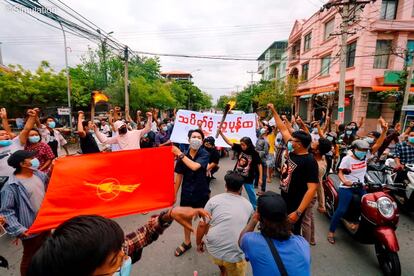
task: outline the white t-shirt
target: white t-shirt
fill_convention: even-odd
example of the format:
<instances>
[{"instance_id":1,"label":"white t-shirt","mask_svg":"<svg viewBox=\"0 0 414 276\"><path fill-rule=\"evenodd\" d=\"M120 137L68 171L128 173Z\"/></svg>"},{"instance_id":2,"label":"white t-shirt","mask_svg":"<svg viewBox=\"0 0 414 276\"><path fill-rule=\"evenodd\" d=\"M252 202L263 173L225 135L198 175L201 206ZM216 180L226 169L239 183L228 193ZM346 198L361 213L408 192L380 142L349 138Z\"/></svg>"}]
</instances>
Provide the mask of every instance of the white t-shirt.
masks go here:
<instances>
[{"instance_id":1,"label":"white t-shirt","mask_svg":"<svg viewBox=\"0 0 414 276\"><path fill-rule=\"evenodd\" d=\"M238 262L244 259L244 255L238 244L239 235L246 225L253 212L253 208L250 202L241 196L229 193L224 193L212 197L207 203L204 209L210 212L212 216L208 233L206 236L206 246L209 253L216 258L224 261L233 263Z\"/></svg>"},{"instance_id":2,"label":"white t-shirt","mask_svg":"<svg viewBox=\"0 0 414 276\"><path fill-rule=\"evenodd\" d=\"M4 147L0 147L0 176L11 176L13 173L15 169L9 166L7 162L8 159L11 154L18 150L24 150L24 146L20 143L19 135L12 140L12 144L10 146Z\"/></svg>"},{"instance_id":3,"label":"white t-shirt","mask_svg":"<svg viewBox=\"0 0 414 276\"><path fill-rule=\"evenodd\" d=\"M131 130L133 131L128 131L126 134L120 135L119 134L116 136L108 138L102 133L98 131L96 132L95 133L100 141L104 144L118 144L121 150L127 150L140 149L140 140L142 135L143 137L144 130Z\"/></svg>"},{"instance_id":4,"label":"white t-shirt","mask_svg":"<svg viewBox=\"0 0 414 276\"><path fill-rule=\"evenodd\" d=\"M343 159L339 167L339 169L350 169L351 173L347 175L345 173L344 175L345 179L354 182L360 181L360 182L364 183L364 179L367 169L367 163L366 159L361 161L362 160L357 160L350 155L346 155ZM351 187L344 185L342 182L340 185L341 188L349 188Z\"/></svg>"}]
</instances>

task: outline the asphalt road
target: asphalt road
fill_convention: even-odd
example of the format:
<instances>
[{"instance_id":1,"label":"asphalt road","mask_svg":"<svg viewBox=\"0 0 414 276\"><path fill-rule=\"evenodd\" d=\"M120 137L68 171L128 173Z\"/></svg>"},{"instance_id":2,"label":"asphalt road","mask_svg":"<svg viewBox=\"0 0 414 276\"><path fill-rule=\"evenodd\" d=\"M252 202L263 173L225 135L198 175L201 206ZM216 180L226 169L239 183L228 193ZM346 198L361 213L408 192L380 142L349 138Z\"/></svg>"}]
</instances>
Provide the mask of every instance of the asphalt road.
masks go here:
<instances>
[{"instance_id":1,"label":"asphalt road","mask_svg":"<svg viewBox=\"0 0 414 276\"><path fill-rule=\"evenodd\" d=\"M317 245L312 247L312 275L381 275L375 255L373 246L359 244L353 241L342 227L338 227L335 246L330 244L325 239L329 225L329 220L324 216L315 211L316 227L316 239ZM174 256L174 250L183 240L183 229L175 222L158 240L144 249L142 259L134 265L132 275L193 275L194 271L198 271L198 275L219 275L218 268L210 262L208 253L198 254L194 248L179 258ZM400 246L399 254L403 275L414 275L414 218L402 213L397 233ZM4 236L0 240L0 254L7 258L10 263L10 270L0 269L0 275L5 276L19 275L19 265L22 252L21 245L16 246L11 243L11 238ZM146 215L134 215L115 219L127 233L144 224L151 214ZM233 168L234 161L227 158L221 160L221 168L217 175L217 179L212 185L212 195L224 192L224 185L223 176L226 171ZM275 178L269 186L270 190L277 191L277 181ZM250 267L247 275L252 275ZM193 245L195 245L195 238L193 237Z\"/></svg>"}]
</instances>

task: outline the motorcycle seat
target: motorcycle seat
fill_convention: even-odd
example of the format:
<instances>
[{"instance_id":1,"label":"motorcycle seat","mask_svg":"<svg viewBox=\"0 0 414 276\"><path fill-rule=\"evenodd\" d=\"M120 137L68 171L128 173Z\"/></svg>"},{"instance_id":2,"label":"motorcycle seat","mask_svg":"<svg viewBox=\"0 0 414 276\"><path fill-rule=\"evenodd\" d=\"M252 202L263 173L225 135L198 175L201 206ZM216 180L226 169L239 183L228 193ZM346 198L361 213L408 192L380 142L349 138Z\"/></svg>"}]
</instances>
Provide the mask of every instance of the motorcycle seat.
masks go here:
<instances>
[{"instance_id":1,"label":"motorcycle seat","mask_svg":"<svg viewBox=\"0 0 414 276\"><path fill-rule=\"evenodd\" d=\"M328 177L333 183L336 190L340 190L339 189L341 183L341 180L339 178L337 174L329 174Z\"/></svg>"}]
</instances>

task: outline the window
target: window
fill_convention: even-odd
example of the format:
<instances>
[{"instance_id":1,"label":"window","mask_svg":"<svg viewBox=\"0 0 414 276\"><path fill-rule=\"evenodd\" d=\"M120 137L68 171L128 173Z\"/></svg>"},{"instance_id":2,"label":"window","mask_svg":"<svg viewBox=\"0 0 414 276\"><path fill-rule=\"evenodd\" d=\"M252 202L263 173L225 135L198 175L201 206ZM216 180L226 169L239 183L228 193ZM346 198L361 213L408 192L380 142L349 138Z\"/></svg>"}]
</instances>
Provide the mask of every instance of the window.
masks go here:
<instances>
[{"instance_id":1,"label":"window","mask_svg":"<svg viewBox=\"0 0 414 276\"><path fill-rule=\"evenodd\" d=\"M329 56L325 56L327 57L323 57L321 61L321 73L320 71L321 76L325 76L329 75L330 64L331 62L331 57Z\"/></svg>"},{"instance_id":2,"label":"window","mask_svg":"<svg viewBox=\"0 0 414 276\"><path fill-rule=\"evenodd\" d=\"M369 108L367 109L366 118L373 118L378 119L381 115L381 108L382 110L381 100L377 93L373 92L369 93L368 94L368 106Z\"/></svg>"},{"instance_id":3,"label":"window","mask_svg":"<svg viewBox=\"0 0 414 276\"><path fill-rule=\"evenodd\" d=\"M408 40L407 45L408 54L407 63L408 66L412 64L414 55L414 40Z\"/></svg>"},{"instance_id":4,"label":"window","mask_svg":"<svg viewBox=\"0 0 414 276\"><path fill-rule=\"evenodd\" d=\"M384 0L382 1L381 10L380 19L388 20L392 20L396 19L396 15L398 3L398 0Z\"/></svg>"},{"instance_id":5,"label":"window","mask_svg":"<svg viewBox=\"0 0 414 276\"><path fill-rule=\"evenodd\" d=\"M346 62L346 68L353 67L354 65L355 60L356 46L356 41L352 43L347 45Z\"/></svg>"},{"instance_id":6,"label":"window","mask_svg":"<svg viewBox=\"0 0 414 276\"><path fill-rule=\"evenodd\" d=\"M312 33L307 34L304 38L304 51L306 51L310 50L311 46L311 37Z\"/></svg>"},{"instance_id":7,"label":"window","mask_svg":"<svg viewBox=\"0 0 414 276\"><path fill-rule=\"evenodd\" d=\"M335 18L332 19L326 23L325 22L324 31L324 40L326 40L330 38L330 34L333 33L335 20L333 19Z\"/></svg>"},{"instance_id":8,"label":"window","mask_svg":"<svg viewBox=\"0 0 414 276\"><path fill-rule=\"evenodd\" d=\"M387 69L388 67L389 60L391 48L392 40L377 40L375 53L374 64L374 68L381 69Z\"/></svg>"},{"instance_id":9,"label":"window","mask_svg":"<svg viewBox=\"0 0 414 276\"><path fill-rule=\"evenodd\" d=\"M302 67L302 80L304 81L308 80L309 64L310 63L305 63L307 64L303 64Z\"/></svg>"}]
</instances>

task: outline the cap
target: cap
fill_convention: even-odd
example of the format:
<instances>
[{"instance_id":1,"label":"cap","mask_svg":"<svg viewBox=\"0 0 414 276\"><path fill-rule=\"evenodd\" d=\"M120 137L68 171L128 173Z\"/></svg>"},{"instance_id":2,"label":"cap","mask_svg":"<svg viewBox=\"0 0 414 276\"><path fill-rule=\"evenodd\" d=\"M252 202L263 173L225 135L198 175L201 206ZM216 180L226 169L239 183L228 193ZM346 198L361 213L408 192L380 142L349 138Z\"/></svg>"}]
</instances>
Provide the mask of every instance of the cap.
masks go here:
<instances>
[{"instance_id":1,"label":"cap","mask_svg":"<svg viewBox=\"0 0 414 276\"><path fill-rule=\"evenodd\" d=\"M262 218L276 222L280 222L285 220L287 216L287 207L285 202L281 195L271 191L266 191L263 195L259 196L258 201L258 210L259 214Z\"/></svg>"},{"instance_id":2,"label":"cap","mask_svg":"<svg viewBox=\"0 0 414 276\"><path fill-rule=\"evenodd\" d=\"M10 155L7 161L9 166L16 168L20 167L20 163L24 161L25 159L34 157L35 156L37 152L33 151L19 150Z\"/></svg>"},{"instance_id":3,"label":"cap","mask_svg":"<svg viewBox=\"0 0 414 276\"><path fill-rule=\"evenodd\" d=\"M119 120L115 122L114 125L115 130L118 131L118 130L121 126L126 125L125 122Z\"/></svg>"},{"instance_id":4,"label":"cap","mask_svg":"<svg viewBox=\"0 0 414 276\"><path fill-rule=\"evenodd\" d=\"M215 141L214 137L210 136L208 138L207 136L204 140L204 143L208 143L213 146L215 145Z\"/></svg>"},{"instance_id":5,"label":"cap","mask_svg":"<svg viewBox=\"0 0 414 276\"><path fill-rule=\"evenodd\" d=\"M358 149L361 150L369 150L370 148L370 146L368 142L364 140L360 139L353 141L352 144L353 147Z\"/></svg>"}]
</instances>

